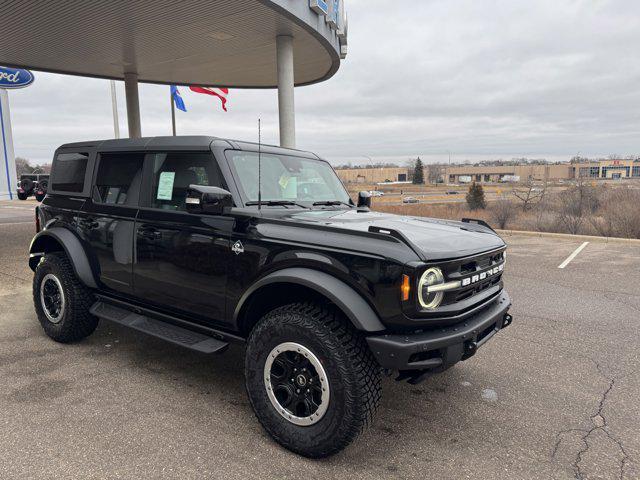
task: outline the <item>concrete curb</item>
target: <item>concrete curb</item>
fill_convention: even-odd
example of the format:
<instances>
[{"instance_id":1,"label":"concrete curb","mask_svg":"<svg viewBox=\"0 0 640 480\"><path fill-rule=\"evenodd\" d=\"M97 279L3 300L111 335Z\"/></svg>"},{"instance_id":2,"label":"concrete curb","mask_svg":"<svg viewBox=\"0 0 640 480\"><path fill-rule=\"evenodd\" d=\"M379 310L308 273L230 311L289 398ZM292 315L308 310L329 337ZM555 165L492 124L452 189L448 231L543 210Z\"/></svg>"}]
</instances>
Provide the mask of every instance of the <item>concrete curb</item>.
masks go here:
<instances>
[{"instance_id":1,"label":"concrete curb","mask_svg":"<svg viewBox=\"0 0 640 480\"><path fill-rule=\"evenodd\" d=\"M634 239L614 237L591 236L585 235L576 235L560 233L526 231L510 230L498 230L495 231L501 235L510 236L519 235L524 236L541 237L565 239L580 241L585 242L583 241L606 243L625 243L629 244L640 245L640 239Z\"/></svg>"}]
</instances>

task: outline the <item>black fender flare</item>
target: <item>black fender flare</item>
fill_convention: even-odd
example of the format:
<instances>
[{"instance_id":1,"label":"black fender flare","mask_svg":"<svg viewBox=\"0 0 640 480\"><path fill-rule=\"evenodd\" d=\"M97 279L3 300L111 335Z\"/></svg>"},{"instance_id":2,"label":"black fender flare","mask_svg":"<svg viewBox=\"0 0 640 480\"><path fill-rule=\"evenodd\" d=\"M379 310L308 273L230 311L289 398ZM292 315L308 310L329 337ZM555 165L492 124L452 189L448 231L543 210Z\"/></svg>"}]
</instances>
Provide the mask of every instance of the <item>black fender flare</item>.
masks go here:
<instances>
[{"instance_id":1,"label":"black fender flare","mask_svg":"<svg viewBox=\"0 0 640 480\"><path fill-rule=\"evenodd\" d=\"M324 272L308 268L293 267L275 271L261 278L248 289L242 296L235 309L233 319L236 325L243 306L253 293L267 285L278 283L292 283L302 285L311 289L326 297L341 310L358 330L369 332L376 332L386 330L376 313L365 299L349 285L336 277Z\"/></svg>"},{"instance_id":2,"label":"black fender flare","mask_svg":"<svg viewBox=\"0 0 640 480\"><path fill-rule=\"evenodd\" d=\"M41 257L47 252L46 245L51 238L61 245L75 272L80 281L90 288L97 288L96 278L86 251L78 237L68 229L61 227L53 227L42 231L35 235L31 243L29 250L29 266L34 272Z\"/></svg>"}]
</instances>

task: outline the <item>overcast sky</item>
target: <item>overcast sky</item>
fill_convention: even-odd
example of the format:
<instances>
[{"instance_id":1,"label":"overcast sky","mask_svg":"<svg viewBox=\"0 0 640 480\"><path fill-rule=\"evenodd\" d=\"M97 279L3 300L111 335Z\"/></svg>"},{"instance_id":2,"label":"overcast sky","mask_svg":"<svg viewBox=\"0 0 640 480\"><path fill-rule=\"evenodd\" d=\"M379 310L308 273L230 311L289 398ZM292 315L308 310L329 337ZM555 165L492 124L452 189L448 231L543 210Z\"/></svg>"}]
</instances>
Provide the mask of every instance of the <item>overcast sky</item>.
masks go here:
<instances>
[{"instance_id":1,"label":"overcast sky","mask_svg":"<svg viewBox=\"0 0 640 480\"><path fill-rule=\"evenodd\" d=\"M447 159L450 151L454 161L522 157L564 160L577 153L589 156L640 154L640 2L632 0L525 0L411 0L395 1L345 0L349 19L349 53L336 75L326 82L296 89L297 147L317 152L335 163L392 160L400 162L418 154L430 161ZM54 148L65 142L113 137L109 81L35 72L36 80L31 87L10 92L16 155L40 162L50 161ZM277 144L277 91L230 90L229 112L224 114L215 98L181 90L189 113L178 112L178 134L205 134L249 140L257 140L257 117L262 117L264 142ZM170 134L169 86L141 85L142 132L145 136ZM123 83L118 82L121 133L127 135Z\"/></svg>"}]
</instances>

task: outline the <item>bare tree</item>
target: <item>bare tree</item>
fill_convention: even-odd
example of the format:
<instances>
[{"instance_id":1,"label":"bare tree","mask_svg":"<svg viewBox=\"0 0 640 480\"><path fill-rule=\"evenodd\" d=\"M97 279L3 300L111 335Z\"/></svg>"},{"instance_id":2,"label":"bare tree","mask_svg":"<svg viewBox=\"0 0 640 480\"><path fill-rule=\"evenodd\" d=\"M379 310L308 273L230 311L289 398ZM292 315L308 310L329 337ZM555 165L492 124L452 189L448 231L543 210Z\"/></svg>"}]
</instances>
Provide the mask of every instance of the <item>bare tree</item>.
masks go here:
<instances>
[{"instance_id":1,"label":"bare tree","mask_svg":"<svg viewBox=\"0 0 640 480\"><path fill-rule=\"evenodd\" d=\"M611 234L614 235L627 238L640 238L640 190L632 189L628 188L619 188L609 193L601 208L602 216L611 226Z\"/></svg>"},{"instance_id":2,"label":"bare tree","mask_svg":"<svg viewBox=\"0 0 640 480\"><path fill-rule=\"evenodd\" d=\"M492 219L500 229L505 229L510 222L516 217L516 206L513 201L503 198L493 202L490 206L490 215Z\"/></svg>"},{"instance_id":3,"label":"bare tree","mask_svg":"<svg viewBox=\"0 0 640 480\"><path fill-rule=\"evenodd\" d=\"M578 234L587 216L594 212L597 208L598 200L596 190L579 179L576 186L562 192L558 196L558 220L560 224L564 226L568 233L574 234Z\"/></svg>"},{"instance_id":4,"label":"bare tree","mask_svg":"<svg viewBox=\"0 0 640 480\"><path fill-rule=\"evenodd\" d=\"M51 172L51 163L46 163L38 165L40 169L41 169L43 174L50 174Z\"/></svg>"},{"instance_id":5,"label":"bare tree","mask_svg":"<svg viewBox=\"0 0 640 480\"><path fill-rule=\"evenodd\" d=\"M525 211L529 210L531 206L541 202L545 195L547 187L546 181L542 184L542 188L536 185L531 177L527 181L516 187L512 191L513 195L522 203L522 209Z\"/></svg>"},{"instance_id":6,"label":"bare tree","mask_svg":"<svg viewBox=\"0 0 640 480\"><path fill-rule=\"evenodd\" d=\"M18 177L24 174L32 173L33 167L28 159L21 157L15 157L16 171Z\"/></svg>"},{"instance_id":7,"label":"bare tree","mask_svg":"<svg viewBox=\"0 0 640 480\"><path fill-rule=\"evenodd\" d=\"M445 172L445 165L436 163L435 164L431 164L426 167L427 173L427 181L432 184L437 184L440 179L444 176Z\"/></svg>"}]
</instances>

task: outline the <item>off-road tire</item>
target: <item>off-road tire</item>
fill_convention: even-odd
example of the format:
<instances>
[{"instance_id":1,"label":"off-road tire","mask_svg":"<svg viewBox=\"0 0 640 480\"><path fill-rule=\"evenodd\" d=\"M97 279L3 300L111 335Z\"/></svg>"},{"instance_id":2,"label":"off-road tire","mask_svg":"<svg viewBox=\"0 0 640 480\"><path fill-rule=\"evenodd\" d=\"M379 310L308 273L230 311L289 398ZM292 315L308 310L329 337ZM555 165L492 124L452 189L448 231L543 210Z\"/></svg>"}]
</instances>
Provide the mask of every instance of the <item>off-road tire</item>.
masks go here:
<instances>
[{"instance_id":1,"label":"off-road tire","mask_svg":"<svg viewBox=\"0 0 640 480\"><path fill-rule=\"evenodd\" d=\"M18 192L17 195L18 199L21 200L26 200L28 198L28 194L23 192L23 193Z\"/></svg>"},{"instance_id":2,"label":"off-road tire","mask_svg":"<svg viewBox=\"0 0 640 480\"><path fill-rule=\"evenodd\" d=\"M94 301L91 291L79 281L68 258L62 252L53 252L45 255L38 265L33 279L33 297L35 309L40 323L48 336L57 342L66 343L78 341L90 335L96 328L98 324L98 318L90 314L89 310ZM65 307L59 323L54 323L48 319L43 309L40 293L41 282L47 274L53 274L61 283L65 300Z\"/></svg>"},{"instance_id":3,"label":"off-road tire","mask_svg":"<svg viewBox=\"0 0 640 480\"><path fill-rule=\"evenodd\" d=\"M360 333L354 329L341 313L334 308L311 303L296 303L280 307L266 314L251 331L247 343L245 362L246 387L251 404L260 423L275 440L287 449L306 457L319 458L335 454L347 446L371 423L381 396L381 370ZM330 388L330 397L327 411L317 423L302 426L291 423L276 411L268 396L265 384L264 369L267 357L274 348L284 342L294 342L307 348L318 358L327 375Z\"/></svg>"},{"instance_id":4,"label":"off-road tire","mask_svg":"<svg viewBox=\"0 0 640 480\"><path fill-rule=\"evenodd\" d=\"M35 197L36 201L41 202L45 198L46 194L35 194Z\"/></svg>"}]
</instances>

